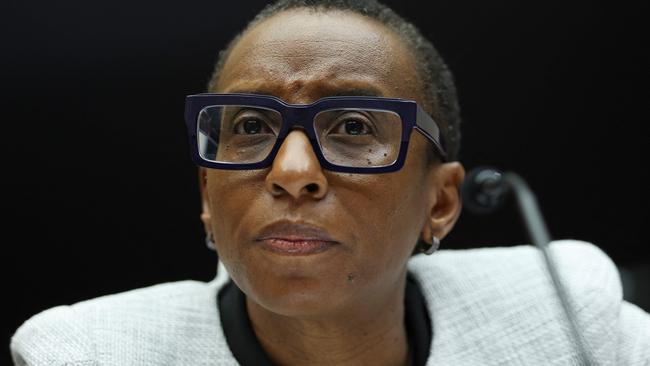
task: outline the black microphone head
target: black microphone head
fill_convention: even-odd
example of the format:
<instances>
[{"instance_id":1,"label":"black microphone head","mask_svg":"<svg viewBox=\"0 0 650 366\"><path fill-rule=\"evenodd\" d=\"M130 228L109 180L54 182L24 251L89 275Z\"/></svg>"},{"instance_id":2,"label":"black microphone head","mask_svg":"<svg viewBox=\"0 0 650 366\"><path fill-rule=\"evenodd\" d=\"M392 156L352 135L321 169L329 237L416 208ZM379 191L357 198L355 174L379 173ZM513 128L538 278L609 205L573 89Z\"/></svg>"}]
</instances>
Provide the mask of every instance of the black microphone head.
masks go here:
<instances>
[{"instance_id":1,"label":"black microphone head","mask_svg":"<svg viewBox=\"0 0 650 366\"><path fill-rule=\"evenodd\" d=\"M492 167L482 166L470 170L466 176L461 187L461 195L463 202L463 206L475 213L489 213L494 212L501 208L504 204L508 195L509 189L500 171Z\"/></svg>"}]
</instances>

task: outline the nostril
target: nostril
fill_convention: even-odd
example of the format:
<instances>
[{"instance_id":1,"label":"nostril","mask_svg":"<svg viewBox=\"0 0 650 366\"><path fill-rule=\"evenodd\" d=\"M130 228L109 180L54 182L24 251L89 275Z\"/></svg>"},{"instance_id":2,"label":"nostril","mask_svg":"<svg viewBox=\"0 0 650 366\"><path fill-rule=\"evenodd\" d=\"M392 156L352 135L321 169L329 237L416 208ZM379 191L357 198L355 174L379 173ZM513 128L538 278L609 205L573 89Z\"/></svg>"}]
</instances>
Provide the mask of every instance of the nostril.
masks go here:
<instances>
[{"instance_id":1,"label":"nostril","mask_svg":"<svg viewBox=\"0 0 650 366\"><path fill-rule=\"evenodd\" d=\"M284 191L284 189L279 185L274 183L272 186L274 192L279 193Z\"/></svg>"},{"instance_id":2,"label":"nostril","mask_svg":"<svg viewBox=\"0 0 650 366\"><path fill-rule=\"evenodd\" d=\"M305 185L307 186L305 187L309 193L313 193L317 191L318 191L318 185L314 183L310 183L312 184Z\"/></svg>"}]
</instances>

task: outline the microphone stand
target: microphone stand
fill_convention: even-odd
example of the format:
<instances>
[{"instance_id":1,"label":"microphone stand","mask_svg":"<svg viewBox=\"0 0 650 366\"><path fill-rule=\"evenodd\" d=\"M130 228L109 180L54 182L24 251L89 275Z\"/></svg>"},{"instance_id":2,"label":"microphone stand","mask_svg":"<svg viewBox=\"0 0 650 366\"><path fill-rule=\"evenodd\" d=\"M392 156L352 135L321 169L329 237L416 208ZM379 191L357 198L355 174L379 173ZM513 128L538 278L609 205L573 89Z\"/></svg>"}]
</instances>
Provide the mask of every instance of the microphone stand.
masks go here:
<instances>
[{"instance_id":1,"label":"microphone stand","mask_svg":"<svg viewBox=\"0 0 650 366\"><path fill-rule=\"evenodd\" d=\"M523 179L518 175L512 172L507 172L503 174L503 179L515 194L518 210L523 219L531 241L540 249L544 257L546 266L564 310L565 314L569 321L571 330L573 337L576 341L582 363L586 365L593 365L586 349L586 343L581 332L579 330L579 325L569 301L568 294L561 280L552 254L549 249L550 237L535 196Z\"/></svg>"},{"instance_id":2,"label":"microphone stand","mask_svg":"<svg viewBox=\"0 0 650 366\"><path fill-rule=\"evenodd\" d=\"M569 322L571 334L576 344L582 364L588 366L594 365L586 348L586 343L580 331L580 327L570 304L568 294L560 278L552 253L549 249L550 237L545 223L534 194L523 179L515 173L509 172L502 174L490 168L480 168L468 174L469 181L468 188L463 190L464 195L470 202L469 206L472 210L485 213L494 210L503 203L503 198L509 191L513 192L516 199L518 210L524 222L530 239L535 246L539 248L543 255L546 267L549 273L565 314Z\"/></svg>"}]
</instances>

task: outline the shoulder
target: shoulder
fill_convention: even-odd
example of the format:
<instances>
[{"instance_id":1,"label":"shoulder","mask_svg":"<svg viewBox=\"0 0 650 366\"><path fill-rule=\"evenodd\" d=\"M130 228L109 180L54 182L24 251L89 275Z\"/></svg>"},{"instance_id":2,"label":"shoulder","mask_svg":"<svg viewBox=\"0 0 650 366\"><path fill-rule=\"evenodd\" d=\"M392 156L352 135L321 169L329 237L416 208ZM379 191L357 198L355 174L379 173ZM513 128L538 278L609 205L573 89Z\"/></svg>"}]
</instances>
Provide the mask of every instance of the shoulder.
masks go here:
<instances>
[{"instance_id":1,"label":"shoulder","mask_svg":"<svg viewBox=\"0 0 650 366\"><path fill-rule=\"evenodd\" d=\"M218 338L219 322L216 301L216 295L219 285L214 282L183 281L161 284L111 295L104 296L70 305L51 308L33 316L20 326L11 339L11 350L15 364L45 365L75 363L84 364L132 364L136 360L160 363L171 361L175 353L190 345L194 347L205 341L205 337Z\"/></svg>"},{"instance_id":2,"label":"shoulder","mask_svg":"<svg viewBox=\"0 0 650 366\"><path fill-rule=\"evenodd\" d=\"M463 364L457 357L471 357L472 352L484 359L491 359L498 363L516 354L520 356L534 356L565 363L574 351L570 334L566 331L568 324L540 250L531 245L520 246L475 249L467 250L443 250L431 256L417 256L411 260L409 268L420 284L433 317L434 329L438 331L437 345L441 361ZM641 334L629 335L629 327L623 326L624 319L632 315L637 320L650 321L646 312L630 312L622 298L622 288L617 268L610 258L598 247L585 241L563 240L551 243L551 253L563 284L567 291L579 324L594 357L607 364L614 364L617 358L630 353L622 348L638 349L642 343L647 348L650 339L637 337ZM629 341L622 342L626 334L640 343Z\"/></svg>"},{"instance_id":3,"label":"shoulder","mask_svg":"<svg viewBox=\"0 0 650 366\"><path fill-rule=\"evenodd\" d=\"M424 278L436 274L437 281L424 281L423 286L435 287L437 291L443 291L446 285L452 286L475 283L485 286L509 288L519 283L535 292L531 285L550 284L542 254L537 248L531 245L485 248L462 250L442 250L431 256L417 256L411 260L409 269ZM617 269L611 259L598 247L590 243L573 240L554 241L550 246L553 257L564 282L574 291L586 293L595 291L601 293L604 289L610 296L621 299L623 293ZM549 286L539 286L539 290Z\"/></svg>"},{"instance_id":4,"label":"shoulder","mask_svg":"<svg viewBox=\"0 0 650 366\"><path fill-rule=\"evenodd\" d=\"M621 306L620 321L619 325L621 332L618 342L619 347L616 365L641 365L650 366L650 315L636 305L624 302Z\"/></svg>"}]
</instances>

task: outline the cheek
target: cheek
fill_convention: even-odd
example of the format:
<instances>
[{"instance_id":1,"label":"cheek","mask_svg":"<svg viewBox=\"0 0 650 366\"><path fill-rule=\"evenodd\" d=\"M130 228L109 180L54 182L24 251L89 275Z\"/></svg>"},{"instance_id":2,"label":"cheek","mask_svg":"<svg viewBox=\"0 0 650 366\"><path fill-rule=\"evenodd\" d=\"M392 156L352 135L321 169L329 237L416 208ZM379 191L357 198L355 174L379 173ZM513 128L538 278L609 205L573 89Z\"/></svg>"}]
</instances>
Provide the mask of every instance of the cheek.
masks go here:
<instances>
[{"instance_id":1,"label":"cheek","mask_svg":"<svg viewBox=\"0 0 650 366\"><path fill-rule=\"evenodd\" d=\"M354 231L358 245L355 249L359 268L369 280L382 278L381 272L401 271L411 254L424 223L425 199L419 181L406 170L394 173L374 176L362 176L364 183L338 185L336 193L340 205L341 217L349 221L340 225L349 225Z\"/></svg>"},{"instance_id":2,"label":"cheek","mask_svg":"<svg viewBox=\"0 0 650 366\"><path fill-rule=\"evenodd\" d=\"M410 257L428 217L428 199L427 188L424 183L424 170L426 166L418 154L419 150L411 145L406 163L400 171L386 175L383 182L377 185L381 188L380 202L371 202L365 210L367 212L374 212L374 226L371 231L375 233L376 245L372 249L381 252L384 257L386 267L395 266L395 262L405 262Z\"/></svg>"},{"instance_id":3,"label":"cheek","mask_svg":"<svg viewBox=\"0 0 650 366\"><path fill-rule=\"evenodd\" d=\"M211 171L206 187L209 197L211 217L211 226L220 258L229 269L236 270L230 263L236 263L241 262L237 251L241 246L236 245L240 240L239 236L242 231L241 226L248 222L258 221L261 211L254 208L259 207L259 202L264 191L263 180L259 178L259 172L243 172L236 174L226 171L216 171Z\"/></svg>"},{"instance_id":4,"label":"cheek","mask_svg":"<svg viewBox=\"0 0 650 366\"><path fill-rule=\"evenodd\" d=\"M206 186L209 198L213 224L218 230L217 235L222 234L226 235L236 229L237 225L246 214L247 216L250 207L255 205L255 202L264 191L264 177L261 171L250 171L234 172L223 170L210 170L209 175L208 182Z\"/></svg>"},{"instance_id":5,"label":"cheek","mask_svg":"<svg viewBox=\"0 0 650 366\"><path fill-rule=\"evenodd\" d=\"M357 195L361 192L366 192L361 201L349 207L354 207L360 214L359 216L369 215L369 223L372 232L379 235L379 241L392 241L395 249L402 247L412 247L415 243L427 217L428 194L425 183L426 158L417 138L412 139L403 169L393 173L370 176L368 181L350 188L350 196L349 200L353 200L352 196Z\"/></svg>"}]
</instances>

